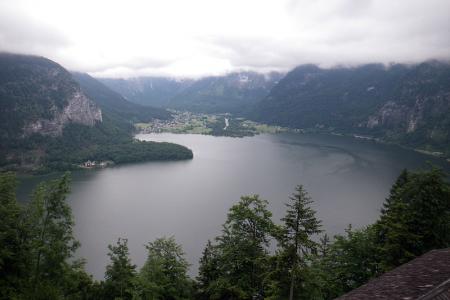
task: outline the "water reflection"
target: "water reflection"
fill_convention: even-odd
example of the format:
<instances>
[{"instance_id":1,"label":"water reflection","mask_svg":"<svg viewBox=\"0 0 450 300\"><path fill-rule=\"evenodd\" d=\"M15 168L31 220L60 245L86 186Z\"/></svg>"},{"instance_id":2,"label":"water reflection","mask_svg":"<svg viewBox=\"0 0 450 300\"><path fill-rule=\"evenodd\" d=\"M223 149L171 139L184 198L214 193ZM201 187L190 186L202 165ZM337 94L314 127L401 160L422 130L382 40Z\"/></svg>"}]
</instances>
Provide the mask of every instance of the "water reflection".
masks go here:
<instances>
[{"instance_id":1,"label":"water reflection","mask_svg":"<svg viewBox=\"0 0 450 300\"><path fill-rule=\"evenodd\" d=\"M104 267L108 261L107 246L119 237L128 237L132 260L140 266L146 258L144 244L158 237L174 235L183 246L192 267L192 273L196 272L198 260L206 241L219 233L229 207L243 195L258 193L270 202L270 208L274 214L274 220L279 220L285 212L284 203L292 192L297 184L303 184L312 196L318 215L323 221L324 229L330 234L342 232L350 222L356 227L361 227L374 221L393 181L403 168L417 168L425 166L427 160L449 167L445 162L396 147L342 137L319 135L299 135L291 134L269 135L241 138L214 137L210 136L161 134L157 135L139 135L140 139L169 141L187 146L194 151L194 159L190 161L172 162L156 162L118 166L96 171L90 170L73 173L72 192L68 199L75 215L77 236L83 244L78 254L87 259L87 270L99 278L103 277ZM54 174L50 176L24 179L18 196L24 199L38 181L58 176Z\"/></svg>"}]
</instances>

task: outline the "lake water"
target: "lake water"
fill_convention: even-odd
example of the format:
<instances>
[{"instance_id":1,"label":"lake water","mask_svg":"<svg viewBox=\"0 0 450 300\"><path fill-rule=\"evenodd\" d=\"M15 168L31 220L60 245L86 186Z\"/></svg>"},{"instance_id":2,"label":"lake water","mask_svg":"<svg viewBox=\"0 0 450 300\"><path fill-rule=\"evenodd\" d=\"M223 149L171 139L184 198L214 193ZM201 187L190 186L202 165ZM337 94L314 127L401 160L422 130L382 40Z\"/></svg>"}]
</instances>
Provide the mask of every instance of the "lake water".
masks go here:
<instances>
[{"instance_id":1,"label":"lake water","mask_svg":"<svg viewBox=\"0 0 450 300\"><path fill-rule=\"evenodd\" d=\"M319 218L323 220L323 229L331 235L342 232L350 223L356 228L372 223L379 214L379 210L393 182L403 168L415 169L426 166L426 160L449 169L447 162L400 148L351 138L327 135L291 134L265 135L241 138L216 137L202 135L146 134L136 136L144 140L168 141L185 145L194 151L194 159L190 161L170 162L155 162L118 166L105 169L74 172L72 190L68 200L73 210L76 222L75 232L82 245L78 255L87 259L86 270L99 279L103 278L105 266L108 262L107 245L116 241L118 237L128 237L132 261L141 267L146 258L145 244L158 237L174 235L177 241L182 244L191 266L191 274L196 274L199 258L206 242L219 234L228 210L242 195L257 194L268 200L276 222L283 216L285 209L284 204L297 184L303 184L312 197ZM49 176L24 179L18 192L19 199L25 200L35 184Z\"/></svg>"}]
</instances>

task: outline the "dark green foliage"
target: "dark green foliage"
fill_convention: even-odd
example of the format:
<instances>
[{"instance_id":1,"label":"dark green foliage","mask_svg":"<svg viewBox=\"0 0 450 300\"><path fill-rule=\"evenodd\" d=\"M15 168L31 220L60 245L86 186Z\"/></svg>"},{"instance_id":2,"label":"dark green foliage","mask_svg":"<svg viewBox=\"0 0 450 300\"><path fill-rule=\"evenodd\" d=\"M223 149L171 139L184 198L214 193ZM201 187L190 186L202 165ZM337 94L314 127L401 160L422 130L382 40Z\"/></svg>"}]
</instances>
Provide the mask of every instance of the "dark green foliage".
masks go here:
<instances>
[{"instance_id":1,"label":"dark green foliage","mask_svg":"<svg viewBox=\"0 0 450 300\"><path fill-rule=\"evenodd\" d=\"M315 281L318 285L316 290L326 299L332 299L363 284L373 277L381 274L431 250L450 247L450 193L449 186L444 173L436 168L429 171L413 172L403 171L395 182L383 207L381 217L375 224L359 230L348 229L345 235L337 235L334 240L329 246L324 242L319 255L315 257L311 265L314 270Z\"/></svg>"},{"instance_id":2,"label":"dark green foliage","mask_svg":"<svg viewBox=\"0 0 450 300\"><path fill-rule=\"evenodd\" d=\"M66 127L61 138L48 143L49 147L49 156L45 163L52 169L64 170L66 168L76 168L78 164L87 160L104 161L111 161L118 164L146 161L177 160L190 159L193 157L192 151L185 147L170 143L144 142L145 141L132 140L125 128L107 119L102 123L94 128L88 128L85 126L73 124Z\"/></svg>"},{"instance_id":3,"label":"dark green foliage","mask_svg":"<svg viewBox=\"0 0 450 300\"><path fill-rule=\"evenodd\" d=\"M136 266L132 264L129 257L128 240L119 238L116 245L108 245L109 252L108 255L110 257L111 263L106 267L104 287L104 299L132 299L134 293L136 288L136 279L137 277Z\"/></svg>"},{"instance_id":4,"label":"dark green foliage","mask_svg":"<svg viewBox=\"0 0 450 300\"><path fill-rule=\"evenodd\" d=\"M202 299L209 299L215 291L215 286L216 282L220 275L220 268L219 251L218 247L212 244L209 239L200 259L198 275L196 279L197 281L197 298Z\"/></svg>"},{"instance_id":5,"label":"dark green foliage","mask_svg":"<svg viewBox=\"0 0 450 300\"><path fill-rule=\"evenodd\" d=\"M382 210L381 216L375 224L354 231L350 226L343 235L336 235L332 241L325 235L319 240L314 237L320 232L320 223L311 207L313 203L302 186L298 186L287 206L287 212L280 226L273 224L267 202L256 195L242 197L240 201L231 207L221 234L214 243L208 242L200 260L199 273L195 284L187 275L189 265L185 259L181 246L172 238L159 238L147 245L148 258L139 273L131 262L126 239L119 239L116 245L109 245L111 263L107 266L104 282L95 282L84 270L83 260L73 261L73 255L79 244L73 237L73 219L65 198L69 190L69 175L38 185L29 204L23 207L17 204L15 197L16 178L11 172L0 175L0 298L11 299L261 299L288 299L291 290L292 299L333 299L361 285L376 276L432 249L450 247L450 188L446 175L441 170L433 169L427 171L415 172L403 171L394 184ZM275 237L278 241L278 248L273 252L269 251L271 243Z\"/></svg>"},{"instance_id":6,"label":"dark green foliage","mask_svg":"<svg viewBox=\"0 0 450 300\"><path fill-rule=\"evenodd\" d=\"M445 175L441 170L433 169L431 171L415 173L404 171L395 183L385 204L380 219L376 224L378 242L383 257L382 266L384 270L388 270L432 249L444 248L450 246L450 189L445 180Z\"/></svg>"},{"instance_id":7,"label":"dark green foliage","mask_svg":"<svg viewBox=\"0 0 450 300\"><path fill-rule=\"evenodd\" d=\"M313 260L312 267L314 269L318 293L322 295L325 299L332 299L363 284L376 275L380 274L378 266L380 259L378 255L378 246L375 242L375 232L373 226L358 230L353 230L350 226L346 231L346 235L336 235L332 244L326 247L322 253Z\"/></svg>"},{"instance_id":8,"label":"dark green foliage","mask_svg":"<svg viewBox=\"0 0 450 300\"><path fill-rule=\"evenodd\" d=\"M2 221L0 228L0 241L1 245L0 258L0 299L89 299L95 290L95 285L92 281L92 277L83 271L83 261L73 261L73 255L79 244L73 236L73 228L74 224L70 208L65 201L69 188L70 179L68 173L60 179L39 184L33 194L32 201L24 207L19 206L15 197L15 176L9 173L0 175L0 210Z\"/></svg>"},{"instance_id":9,"label":"dark green foliage","mask_svg":"<svg viewBox=\"0 0 450 300\"><path fill-rule=\"evenodd\" d=\"M258 195L243 196L239 202L231 207L226 221L223 226L222 235L217 238L217 246L209 245L201 262L201 272L203 293L212 299L223 299L229 297L234 297L240 299L250 299L254 296L263 293L265 276L267 271L269 256L268 249L270 238L274 234L275 226L271 220L272 213L267 210L267 201L260 199Z\"/></svg>"},{"instance_id":10,"label":"dark green foliage","mask_svg":"<svg viewBox=\"0 0 450 300\"><path fill-rule=\"evenodd\" d=\"M45 286L62 286L67 262L73 255L79 244L74 238L73 233L73 229L74 223L70 208L65 200L69 190L70 179L68 173L59 180L55 180L40 184L34 191L33 198L29 205L26 215L30 235L29 240L32 264L31 275L31 289L32 293L46 290ZM39 296L45 298L47 294L43 294Z\"/></svg>"},{"instance_id":11,"label":"dark green foliage","mask_svg":"<svg viewBox=\"0 0 450 300\"><path fill-rule=\"evenodd\" d=\"M380 65L365 65L353 68L341 68L322 69L313 65L299 66L287 74L256 107L251 116L258 121L294 128L321 128L322 130L364 134L403 144L410 147L419 147L430 150L437 149L450 155L450 100L448 96L450 88L450 64L431 61L416 65L403 65L397 64L387 67Z\"/></svg>"},{"instance_id":12,"label":"dark green foliage","mask_svg":"<svg viewBox=\"0 0 450 300\"><path fill-rule=\"evenodd\" d=\"M291 287L293 287L293 299L333 299L365 283L372 278L432 249L450 247L450 188L444 173L436 168L429 171L413 172L403 171L393 186L390 195L383 206L381 218L374 224L361 229L353 230L350 225L344 235L336 235L331 242L326 234L318 241L312 237L320 232L320 221L316 219L314 211L309 206L313 203L300 185L291 199L283 225L279 227L266 224L260 228L274 228L264 230L278 237L279 247L273 256L264 251L265 239L252 244L260 246L251 250L252 235L246 237L246 229L257 223L252 220L252 213L246 207L245 198L231 209L222 236L218 237L216 246L208 242L201 259L198 279L198 291L200 299L247 299L252 295L264 293L266 299L288 299ZM251 267L245 268L246 263L259 262L257 280L263 288L258 291L251 283ZM240 239L235 236L243 237L244 242Z\"/></svg>"},{"instance_id":13,"label":"dark green foliage","mask_svg":"<svg viewBox=\"0 0 450 300\"><path fill-rule=\"evenodd\" d=\"M0 299L10 298L14 293L19 283L20 277L26 269L23 263L22 250L21 233L20 229L21 217L21 209L16 201L15 188L16 190L16 177L11 173L0 174L0 262Z\"/></svg>"},{"instance_id":14,"label":"dark green foliage","mask_svg":"<svg viewBox=\"0 0 450 300\"><path fill-rule=\"evenodd\" d=\"M22 133L22 129L26 123L41 118L48 118L52 117L52 112L55 108L61 110L66 104L65 100L76 91L77 85L68 72L56 63L42 57L20 55L4 53L0 53L0 138L3 144L5 140L14 139Z\"/></svg>"},{"instance_id":15,"label":"dark green foliage","mask_svg":"<svg viewBox=\"0 0 450 300\"><path fill-rule=\"evenodd\" d=\"M312 254L316 254L318 245L312 238L320 232L321 223L316 217L315 212L311 207L312 201L302 185L298 185L295 192L290 198L290 202L286 204L287 210L285 217L282 219L283 223L278 238L280 246L279 260L284 261L282 263L284 274L289 274L289 300L294 299L294 291L297 296L301 290L299 282L301 272L307 269L307 257ZM277 276L276 280L281 281L286 280L286 276ZM287 296L284 292L281 296ZM282 290L287 292L287 289Z\"/></svg>"},{"instance_id":16,"label":"dark green foliage","mask_svg":"<svg viewBox=\"0 0 450 300\"><path fill-rule=\"evenodd\" d=\"M174 238L159 238L147 245L148 255L147 259L139 274L139 280L142 299L155 299L167 300L172 299L176 300L191 299L193 290L192 282L187 275L189 265L184 257L184 253L181 246L176 243Z\"/></svg>"},{"instance_id":17,"label":"dark green foliage","mask_svg":"<svg viewBox=\"0 0 450 300\"><path fill-rule=\"evenodd\" d=\"M192 152L184 147L172 144L161 144L145 142L135 142L132 137L134 130L133 121L148 121L153 118L167 119L171 117L166 110L140 106L129 102L122 97L91 77L85 74L75 74L76 78L81 83L81 88L68 71L54 62L41 57L7 54L2 53L0 57L0 142L0 169L5 170L16 170L36 172L46 172L56 170L64 171L78 168L78 165L87 160L108 161L120 163L155 160L175 160L192 158ZM102 108L102 121L90 126L69 122L64 127L61 135L42 131L38 133L26 132L23 127L39 120L51 120L61 115L67 104L67 100L84 93L88 95L90 99Z\"/></svg>"}]
</instances>

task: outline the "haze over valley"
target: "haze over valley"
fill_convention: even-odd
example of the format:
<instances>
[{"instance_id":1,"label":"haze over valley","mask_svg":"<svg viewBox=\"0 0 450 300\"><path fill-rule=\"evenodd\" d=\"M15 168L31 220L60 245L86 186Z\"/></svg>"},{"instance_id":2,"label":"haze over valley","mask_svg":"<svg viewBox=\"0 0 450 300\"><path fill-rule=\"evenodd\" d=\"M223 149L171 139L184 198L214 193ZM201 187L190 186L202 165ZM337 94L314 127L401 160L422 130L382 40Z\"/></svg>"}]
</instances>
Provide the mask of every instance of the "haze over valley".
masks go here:
<instances>
[{"instance_id":1,"label":"haze over valley","mask_svg":"<svg viewBox=\"0 0 450 300\"><path fill-rule=\"evenodd\" d=\"M409 270L425 255L447 255L450 250L450 34L449 3L443 0L419 1L322 0L316 1L180 1L87 1L20 0L0 3L0 221L0 299L342 299L415 299L447 292L446 285L450 277L446 262L427 275ZM398 289L393 292L383 278L396 278Z\"/></svg>"}]
</instances>

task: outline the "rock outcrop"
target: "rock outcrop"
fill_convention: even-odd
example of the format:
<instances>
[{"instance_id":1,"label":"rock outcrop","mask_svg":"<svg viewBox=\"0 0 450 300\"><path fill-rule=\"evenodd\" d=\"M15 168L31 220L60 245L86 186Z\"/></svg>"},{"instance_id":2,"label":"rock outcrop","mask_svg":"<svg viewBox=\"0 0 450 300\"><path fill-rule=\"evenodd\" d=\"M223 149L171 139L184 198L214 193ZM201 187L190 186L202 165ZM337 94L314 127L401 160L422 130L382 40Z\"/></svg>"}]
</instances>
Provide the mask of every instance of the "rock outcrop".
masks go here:
<instances>
[{"instance_id":1,"label":"rock outcrop","mask_svg":"<svg viewBox=\"0 0 450 300\"><path fill-rule=\"evenodd\" d=\"M42 57L3 53L0 54L0 137L6 141L29 136L35 132L43 135L58 136L62 134L64 126L70 123L75 123L90 126L102 121L102 111L81 89L70 73L57 63Z\"/></svg>"},{"instance_id":2,"label":"rock outcrop","mask_svg":"<svg viewBox=\"0 0 450 300\"><path fill-rule=\"evenodd\" d=\"M102 113L99 107L80 91L76 91L69 99L66 99L67 105L61 110L55 106L50 109L53 115L53 117L49 119L42 118L25 125L23 129L24 131L24 135L29 135L33 133L39 133L45 135L57 136L62 134L62 131L65 125L69 123L75 123L89 126L93 126L98 122L102 122Z\"/></svg>"},{"instance_id":3,"label":"rock outcrop","mask_svg":"<svg viewBox=\"0 0 450 300\"><path fill-rule=\"evenodd\" d=\"M300 66L288 73L254 109L254 118L262 122L296 128L318 128L317 124L321 124L320 128L342 132L369 136L415 148L441 151L450 154L450 66L449 62L429 61L423 63L411 65L395 64L387 66L379 65L364 65L352 68L340 67L325 69L312 65Z\"/></svg>"}]
</instances>

